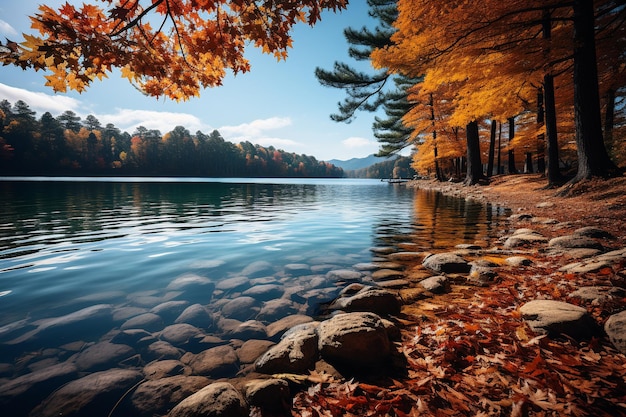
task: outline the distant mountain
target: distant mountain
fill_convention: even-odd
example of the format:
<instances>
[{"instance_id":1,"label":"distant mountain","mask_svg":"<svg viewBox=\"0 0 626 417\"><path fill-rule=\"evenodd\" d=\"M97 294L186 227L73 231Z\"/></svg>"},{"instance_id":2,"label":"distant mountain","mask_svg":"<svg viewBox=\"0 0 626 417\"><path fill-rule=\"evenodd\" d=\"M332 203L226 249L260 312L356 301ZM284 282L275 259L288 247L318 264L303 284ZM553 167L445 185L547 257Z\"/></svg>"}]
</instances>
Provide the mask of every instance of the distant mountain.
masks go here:
<instances>
[{"instance_id":1,"label":"distant mountain","mask_svg":"<svg viewBox=\"0 0 626 417\"><path fill-rule=\"evenodd\" d=\"M341 168L345 171L356 170L368 167L377 163L382 162L387 160L387 158L383 158L377 157L373 154L363 158L354 158L347 160L339 160L335 159L327 161L329 163L336 166Z\"/></svg>"}]
</instances>

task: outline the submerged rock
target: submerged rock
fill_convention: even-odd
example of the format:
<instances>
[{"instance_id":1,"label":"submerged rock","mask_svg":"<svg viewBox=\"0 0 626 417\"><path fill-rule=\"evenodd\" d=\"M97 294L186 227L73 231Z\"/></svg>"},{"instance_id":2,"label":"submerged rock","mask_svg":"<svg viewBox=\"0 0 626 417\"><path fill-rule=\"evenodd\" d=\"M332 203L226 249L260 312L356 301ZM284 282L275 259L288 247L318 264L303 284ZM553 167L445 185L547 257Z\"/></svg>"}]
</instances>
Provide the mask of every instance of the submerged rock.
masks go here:
<instances>
[{"instance_id":1,"label":"submerged rock","mask_svg":"<svg viewBox=\"0 0 626 417\"><path fill-rule=\"evenodd\" d=\"M132 417L152 417L156 415L163 415L187 397L197 392L210 383L208 378L200 376L194 376L176 375L159 379L149 380L138 386L131 396L132 412Z\"/></svg>"},{"instance_id":2,"label":"submerged rock","mask_svg":"<svg viewBox=\"0 0 626 417\"><path fill-rule=\"evenodd\" d=\"M289 332L277 345L273 346L259 358L255 363L255 367L258 372L269 374L282 373L303 373L312 368L318 357L318 336L314 328L303 327L296 331Z\"/></svg>"},{"instance_id":3,"label":"submerged rock","mask_svg":"<svg viewBox=\"0 0 626 417\"><path fill-rule=\"evenodd\" d=\"M182 401L167 414L167 417L247 417L249 414L244 397L230 383L224 382L216 382L205 387L196 393L186 398Z\"/></svg>"},{"instance_id":4,"label":"submerged rock","mask_svg":"<svg viewBox=\"0 0 626 417\"><path fill-rule=\"evenodd\" d=\"M43 402L32 411L31 416L46 417L56 417L61 415L65 417L79 417L83 416L98 417L108 417L120 398L134 385L143 378L139 371L124 369L111 369L104 371L93 373L64 385L54 392Z\"/></svg>"},{"instance_id":5,"label":"submerged rock","mask_svg":"<svg viewBox=\"0 0 626 417\"><path fill-rule=\"evenodd\" d=\"M622 311L609 317L605 323L604 329L613 345L618 349L621 353L626 354L626 311Z\"/></svg>"}]
</instances>

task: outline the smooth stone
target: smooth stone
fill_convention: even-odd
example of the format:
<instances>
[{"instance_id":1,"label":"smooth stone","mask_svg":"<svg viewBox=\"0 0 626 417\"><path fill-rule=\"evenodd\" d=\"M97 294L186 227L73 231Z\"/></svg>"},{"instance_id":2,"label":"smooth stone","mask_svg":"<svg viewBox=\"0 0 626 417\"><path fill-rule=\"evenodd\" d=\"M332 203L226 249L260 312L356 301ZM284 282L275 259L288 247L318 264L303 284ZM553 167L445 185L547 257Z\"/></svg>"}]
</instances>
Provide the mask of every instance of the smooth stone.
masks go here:
<instances>
[{"instance_id":1,"label":"smooth stone","mask_svg":"<svg viewBox=\"0 0 626 417\"><path fill-rule=\"evenodd\" d=\"M283 295L284 289L282 286L274 284L267 284L263 285L255 285L248 289L242 292L242 296L248 296L254 298L255 300L266 301L279 298Z\"/></svg>"},{"instance_id":2,"label":"smooth stone","mask_svg":"<svg viewBox=\"0 0 626 417\"><path fill-rule=\"evenodd\" d=\"M245 397L248 403L253 406L261 408L262 413L280 413L280 415L287 415L292 414L289 405L292 402L289 388L289 384L285 380L272 378L273 379L253 380L248 382L244 387Z\"/></svg>"},{"instance_id":3,"label":"smooth stone","mask_svg":"<svg viewBox=\"0 0 626 417\"><path fill-rule=\"evenodd\" d=\"M75 379L78 374L78 370L75 364L68 362L65 362L19 376L3 384L0 384L0 405L3 415L10 416L18 416L27 415L30 410L46 398L47 395L66 383Z\"/></svg>"},{"instance_id":4,"label":"smooth stone","mask_svg":"<svg viewBox=\"0 0 626 417\"><path fill-rule=\"evenodd\" d=\"M141 356L148 360L167 359L180 359L183 353L182 350L165 341L157 341L150 344L143 353Z\"/></svg>"},{"instance_id":5,"label":"smooth stone","mask_svg":"<svg viewBox=\"0 0 626 417\"><path fill-rule=\"evenodd\" d=\"M210 384L210 379L200 376L175 375L147 381L138 386L133 392L131 398L131 402L133 409L132 414L127 414L135 417L149 417L165 415L170 410L183 400Z\"/></svg>"},{"instance_id":6,"label":"smooth stone","mask_svg":"<svg viewBox=\"0 0 626 417\"><path fill-rule=\"evenodd\" d=\"M521 228L515 230L512 235L514 236L523 235L536 235L542 237L543 237L541 234L533 229L527 228Z\"/></svg>"},{"instance_id":7,"label":"smooth stone","mask_svg":"<svg viewBox=\"0 0 626 417\"><path fill-rule=\"evenodd\" d=\"M487 286L495 281L497 277L497 273L495 269L496 268L474 265L471 266L470 272L468 276L468 282L474 285L483 286Z\"/></svg>"},{"instance_id":8,"label":"smooth stone","mask_svg":"<svg viewBox=\"0 0 626 417\"><path fill-rule=\"evenodd\" d=\"M611 267L611 263L607 261L599 260L596 258L591 258L591 259L579 262L572 263L564 266L558 270L562 272L579 273L592 273L600 271L602 269Z\"/></svg>"},{"instance_id":9,"label":"smooth stone","mask_svg":"<svg viewBox=\"0 0 626 417\"><path fill-rule=\"evenodd\" d=\"M72 358L79 370L84 371L99 371L111 368L135 354L134 349L128 345L111 343L106 341L95 344L76 354Z\"/></svg>"},{"instance_id":10,"label":"smooth stone","mask_svg":"<svg viewBox=\"0 0 626 417\"><path fill-rule=\"evenodd\" d=\"M267 337L267 331L265 325L259 321L255 320L249 320L242 323L229 334L231 338L244 340L251 339L262 339Z\"/></svg>"},{"instance_id":11,"label":"smooth stone","mask_svg":"<svg viewBox=\"0 0 626 417\"><path fill-rule=\"evenodd\" d=\"M425 279L419 282L419 285L425 289L435 294L439 294L444 293L447 289L449 285L449 279L445 276L440 275L438 276L433 276Z\"/></svg>"},{"instance_id":12,"label":"smooth stone","mask_svg":"<svg viewBox=\"0 0 626 417\"><path fill-rule=\"evenodd\" d=\"M372 277L375 281L388 280L399 278L403 278L404 274L401 272L396 270L388 269L382 269L375 271L372 273Z\"/></svg>"},{"instance_id":13,"label":"smooth stone","mask_svg":"<svg viewBox=\"0 0 626 417\"><path fill-rule=\"evenodd\" d=\"M158 379L176 375L189 374L189 370L183 363L178 360L172 359L166 359L164 360L159 360L151 362L143 367L143 373L146 379Z\"/></svg>"},{"instance_id":14,"label":"smooth stone","mask_svg":"<svg viewBox=\"0 0 626 417\"><path fill-rule=\"evenodd\" d=\"M425 255L424 252L408 252L395 252L388 255L388 259L392 261L399 261L403 262L412 261L417 261L422 260Z\"/></svg>"},{"instance_id":15,"label":"smooth stone","mask_svg":"<svg viewBox=\"0 0 626 417\"><path fill-rule=\"evenodd\" d=\"M604 286L606 287L598 286L590 286L586 287L582 287L571 293L568 297L575 298L579 298L586 301L590 301L594 305L596 305L617 297L622 298L626 296L626 292L623 288Z\"/></svg>"},{"instance_id":16,"label":"smooth stone","mask_svg":"<svg viewBox=\"0 0 626 417\"><path fill-rule=\"evenodd\" d=\"M311 269L311 268L308 264L300 263L294 263L292 264L288 264L284 266L285 271L290 274L295 274L310 273Z\"/></svg>"},{"instance_id":17,"label":"smooth stone","mask_svg":"<svg viewBox=\"0 0 626 417\"><path fill-rule=\"evenodd\" d=\"M261 302L251 297L239 297L229 301L221 307L221 312L224 317L244 321L254 318L260 310Z\"/></svg>"},{"instance_id":18,"label":"smooth stone","mask_svg":"<svg viewBox=\"0 0 626 417\"><path fill-rule=\"evenodd\" d=\"M118 322L122 322L127 320L133 317L149 312L146 308L133 306L127 306L123 307L119 307L114 309L112 315L113 321Z\"/></svg>"},{"instance_id":19,"label":"smooth stone","mask_svg":"<svg viewBox=\"0 0 626 417\"><path fill-rule=\"evenodd\" d=\"M212 281L205 277L192 273L186 273L176 278L169 283L166 288L168 290L173 290L178 291L182 290L187 291L191 289L200 290L204 291L208 293L210 300L210 294L213 290L215 286Z\"/></svg>"},{"instance_id":20,"label":"smooth stone","mask_svg":"<svg viewBox=\"0 0 626 417\"><path fill-rule=\"evenodd\" d=\"M152 313L145 313L140 315L133 317L124 322L121 326L121 330L132 329L143 329L150 332L155 332L160 330L164 328L164 323L162 319L159 315Z\"/></svg>"},{"instance_id":21,"label":"smooth stone","mask_svg":"<svg viewBox=\"0 0 626 417\"><path fill-rule=\"evenodd\" d=\"M376 263L359 263L352 266L355 269L361 271L371 271L376 270L380 268ZM398 264L399 268L400 267L402 265Z\"/></svg>"},{"instance_id":22,"label":"smooth stone","mask_svg":"<svg viewBox=\"0 0 626 417\"><path fill-rule=\"evenodd\" d=\"M159 315L166 323L171 324L184 310L189 304L187 301L178 300L180 301L169 301L159 304L151 309L150 312Z\"/></svg>"},{"instance_id":23,"label":"smooth stone","mask_svg":"<svg viewBox=\"0 0 626 417\"><path fill-rule=\"evenodd\" d=\"M279 299L270 300L264 303L256 318L266 323L271 323L289 315L296 314L300 311L300 307L291 300L281 298Z\"/></svg>"},{"instance_id":24,"label":"smooth stone","mask_svg":"<svg viewBox=\"0 0 626 417\"><path fill-rule=\"evenodd\" d=\"M224 382L216 382L205 387L196 393L184 399L168 413L167 417L248 417L249 413L244 398L230 383Z\"/></svg>"},{"instance_id":25,"label":"smooth stone","mask_svg":"<svg viewBox=\"0 0 626 417\"><path fill-rule=\"evenodd\" d=\"M192 325L184 323L167 326L159 334L159 338L175 346L181 347L186 345L194 339L200 338L204 336L204 333L198 328Z\"/></svg>"},{"instance_id":26,"label":"smooth stone","mask_svg":"<svg viewBox=\"0 0 626 417\"><path fill-rule=\"evenodd\" d=\"M472 251L482 250L483 249L480 245L472 244L457 244L456 246L455 244L455 249L467 250Z\"/></svg>"},{"instance_id":27,"label":"smooth stone","mask_svg":"<svg viewBox=\"0 0 626 417\"><path fill-rule=\"evenodd\" d=\"M576 339L585 339L597 334L597 325L586 309L572 304L559 301L549 300L535 300L527 303L520 307L520 312L533 331L551 336L557 336L561 334L565 334Z\"/></svg>"},{"instance_id":28,"label":"smooth stone","mask_svg":"<svg viewBox=\"0 0 626 417\"><path fill-rule=\"evenodd\" d=\"M598 249L588 248L575 248L571 249L568 249L564 254L566 258L573 259L582 259L591 258L596 256L602 253L602 251Z\"/></svg>"},{"instance_id":29,"label":"smooth stone","mask_svg":"<svg viewBox=\"0 0 626 417\"><path fill-rule=\"evenodd\" d=\"M403 279L395 279L391 280L381 281L377 282L377 286L383 289L398 289L410 286L411 283L407 280Z\"/></svg>"},{"instance_id":30,"label":"smooth stone","mask_svg":"<svg viewBox=\"0 0 626 417\"><path fill-rule=\"evenodd\" d=\"M370 248L370 251L376 254L383 255L385 255L393 253L397 250L396 249L392 247L374 247Z\"/></svg>"},{"instance_id":31,"label":"smooth stone","mask_svg":"<svg viewBox=\"0 0 626 417\"><path fill-rule=\"evenodd\" d=\"M239 360L233 347L226 345L211 348L197 354L189 364L195 374L212 377L212 378L233 377L239 370Z\"/></svg>"},{"instance_id":32,"label":"smooth stone","mask_svg":"<svg viewBox=\"0 0 626 417\"><path fill-rule=\"evenodd\" d=\"M465 273L470 271L470 265L461 257L452 253L441 253L427 256L422 263L423 266L433 271L440 273Z\"/></svg>"},{"instance_id":33,"label":"smooth stone","mask_svg":"<svg viewBox=\"0 0 626 417\"><path fill-rule=\"evenodd\" d=\"M150 344L146 342L151 339L153 339L151 343L156 340L152 334L147 331L143 329L126 329L128 330L123 330L118 333L111 339L111 343L131 345L136 345L140 340L144 340L144 344Z\"/></svg>"},{"instance_id":34,"label":"smooth stone","mask_svg":"<svg viewBox=\"0 0 626 417\"><path fill-rule=\"evenodd\" d=\"M626 354L626 311L622 311L622 312L612 315L608 318L604 325L604 329L610 340L617 350L621 352L622 354Z\"/></svg>"},{"instance_id":35,"label":"smooth stone","mask_svg":"<svg viewBox=\"0 0 626 417\"><path fill-rule=\"evenodd\" d=\"M108 304L102 304L89 307L58 317L40 320L32 323L38 327L14 339L7 344L18 344L26 342L30 342L41 338L54 337L56 343L60 344L72 340L73 334L80 334L85 337L95 335L100 333L105 329L110 329L112 324L112 306Z\"/></svg>"},{"instance_id":36,"label":"smooth stone","mask_svg":"<svg viewBox=\"0 0 626 417\"><path fill-rule=\"evenodd\" d=\"M264 353L272 346L276 344L272 341L266 340L251 339L244 342L240 348L236 352L238 356L241 363L246 364L252 364Z\"/></svg>"},{"instance_id":37,"label":"smooth stone","mask_svg":"<svg viewBox=\"0 0 626 417\"><path fill-rule=\"evenodd\" d=\"M399 270L403 270L406 266L402 264L397 262L383 261L372 262L376 267L376 269L386 269Z\"/></svg>"},{"instance_id":38,"label":"smooth stone","mask_svg":"<svg viewBox=\"0 0 626 417\"><path fill-rule=\"evenodd\" d=\"M510 266L514 267L529 266L533 264L532 260L522 256L513 256L505 259L505 263Z\"/></svg>"},{"instance_id":39,"label":"smooth stone","mask_svg":"<svg viewBox=\"0 0 626 417\"><path fill-rule=\"evenodd\" d=\"M259 357L255 363L255 368L258 372L267 374L288 373L305 373L307 370L312 369L318 357L318 336L315 329L306 328L302 328L298 331L291 332L281 339L278 344L272 346L269 350Z\"/></svg>"},{"instance_id":40,"label":"smooth stone","mask_svg":"<svg viewBox=\"0 0 626 417\"><path fill-rule=\"evenodd\" d=\"M224 318L220 318L217 323L217 326L220 332L224 334L228 334L232 332L242 324L242 321L233 319Z\"/></svg>"},{"instance_id":41,"label":"smooth stone","mask_svg":"<svg viewBox=\"0 0 626 417\"><path fill-rule=\"evenodd\" d=\"M237 291L241 291L246 289L250 287L250 279L245 276L238 276L229 278L218 281L216 285L216 289L228 292Z\"/></svg>"},{"instance_id":42,"label":"smooth stone","mask_svg":"<svg viewBox=\"0 0 626 417\"><path fill-rule=\"evenodd\" d=\"M319 351L324 360L335 366L361 368L369 368L387 365L391 352L391 344L384 324L378 315L371 313L348 313L337 315L320 323L317 332L319 337L318 344Z\"/></svg>"},{"instance_id":43,"label":"smooth stone","mask_svg":"<svg viewBox=\"0 0 626 417\"><path fill-rule=\"evenodd\" d=\"M175 319L174 323L178 324L185 323L192 325L198 328L208 330L212 328L214 324L214 318L207 308L200 304L193 304L188 307Z\"/></svg>"},{"instance_id":44,"label":"smooth stone","mask_svg":"<svg viewBox=\"0 0 626 417\"><path fill-rule=\"evenodd\" d=\"M349 312L373 312L379 314L399 314L401 307L401 303L394 293L384 289L372 288L366 288L351 296L347 297L341 297L334 301L328 308L332 310L343 310Z\"/></svg>"},{"instance_id":45,"label":"smooth stone","mask_svg":"<svg viewBox=\"0 0 626 417\"><path fill-rule=\"evenodd\" d=\"M297 325L314 321L314 319L307 315L297 314L289 316L283 318L266 326L268 338L272 340L277 340L289 329Z\"/></svg>"},{"instance_id":46,"label":"smooth stone","mask_svg":"<svg viewBox=\"0 0 626 417\"><path fill-rule=\"evenodd\" d=\"M326 276L329 280L336 281L356 281L360 280L363 276L362 272L352 270L344 269L337 270L332 270L327 272Z\"/></svg>"},{"instance_id":47,"label":"smooth stone","mask_svg":"<svg viewBox=\"0 0 626 417\"><path fill-rule=\"evenodd\" d=\"M506 239L504 243L504 247L509 249L523 246L527 246L539 243L544 243L548 242L548 239L538 234L532 233L526 234L515 234Z\"/></svg>"},{"instance_id":48,"label":"smooth stone","mask_svg":"<svg viewBox=\"0 0 626 417\"><path fill-rule=\"evenodd\" d=\"M584 236L592 238L607 239L615 239L615 236L608 232L602 229L592 226L586 226L588 227L583 227L575 230L572 234Z\"/></svg>"},{"instance_id":49,"label":"smooth stone","mask_svg":"<svg viewBox=\"0 0 626 417\"><path fill-rule=\"evenodd\" d=\"M246 267L242 271L242 275L250 277L258 277L266 275L271 275L274 271L272 264L266 261L257 261L252 263Z\"/></svg>"},{"instance_id":50,"label":"smooth stone","mask_svg":"<svg viewBox=\"0 0 626 417\"><path fill-rule=\"evenodd\" d=\"M552 248L564 249L583 248L588 248L601 250L603 249L602 245L595 240L591 238L585 236L577 235L567 235L554 238L549 241L548 246Z\"/></svg>"},{"instance_id":51,"label":"smooth stone","mask_svg":"<svg viewBox=\"0 0 626 417\"><path fill-rule=\"evenodd\" d=\"M129 389L143 378L140 372L127 369L109 369L109 370L93 373L64 385L55 391L43 402L34 409L30 416L47 417L56 417L61 415L65 417L79 417L83 416L98 417L106 417L118 401Z\"/></svg>"}]
</instances>

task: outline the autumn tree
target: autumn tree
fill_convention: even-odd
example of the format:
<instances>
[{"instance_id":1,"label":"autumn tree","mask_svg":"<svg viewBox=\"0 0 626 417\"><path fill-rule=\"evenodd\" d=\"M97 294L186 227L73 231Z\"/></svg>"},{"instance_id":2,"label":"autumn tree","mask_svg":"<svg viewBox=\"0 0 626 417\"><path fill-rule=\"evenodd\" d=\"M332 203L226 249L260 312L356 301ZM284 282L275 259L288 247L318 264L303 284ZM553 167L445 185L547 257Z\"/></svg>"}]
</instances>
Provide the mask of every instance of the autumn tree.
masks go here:
<instances>
[{"instance_id":1,"label":"autumn tree","mask_svg":"<svg viewBox=\"0 0 626 417\"><path fill-rule=\"evenodd\" d=\"M615 29L624 23L624 8L617 3L607 0L594 3L590 0L564 1L536 1L484 2L480 8L469 2L460 0L443 3L426 0L399 0L398 5L399 15L394 26L399 30L392 36L393 45L373 51L372 58L376 66L411 76L424 75L424 89L434 93L443 86L454 85L456 91L451 98L454 107L449 119L450 125L459 127L485 118L503 120L536 109L537 90L542 89L547 98L545 108L547 120L546 127L535 128L535 142L547 129L549 145L555 144L555 117L551 101L551 82L557 77L563 80L571 76L569 83L573 85L579 169L574 182L594 175L609 176L617 172L606 154L599 124L599 98L595 72L594 13L610 15ZM547 161L552 169L558 161L552 154ZM606 54L617 60L622 59L623 53Z\"/></svg>"},{"instance_id":2,"label":"autumn tree","mask_svg":"<svg viewBox=\"0 0 626 417\"><path fill-rule=\"evenodd\" d=\"M66 3L56 10L46 5L40 6L38 13L31 17L32 27L40 34L26 34L22 43L7 40L0 50L0 62L49 72L46 84L56 91L76 90L83 91L95 80L106 76L115 68L120 69L122 76L150 96L165 96L178 100L198 95L201 88L219 86L228 70L236 73L249 71L250 65L244 54L247 45L251 44L283 60L291 44L291 29L298 21L313 25L318 21L323 10L340 10L346 8L347 0L293 0L285 1L263 0L252 1L230 0L142 0L119 2L107 0L92 0L79 7Z\"/></svg>"}]
</instances>

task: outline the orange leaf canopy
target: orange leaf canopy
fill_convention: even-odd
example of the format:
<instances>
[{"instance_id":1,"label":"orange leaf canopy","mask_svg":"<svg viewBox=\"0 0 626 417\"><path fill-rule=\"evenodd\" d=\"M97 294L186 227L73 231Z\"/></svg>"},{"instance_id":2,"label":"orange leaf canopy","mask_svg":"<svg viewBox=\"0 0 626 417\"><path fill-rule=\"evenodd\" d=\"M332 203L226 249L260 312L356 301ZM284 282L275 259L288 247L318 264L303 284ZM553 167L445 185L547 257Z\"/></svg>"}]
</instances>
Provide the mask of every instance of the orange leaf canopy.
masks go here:
<instances>
[{"instance_id":1,"label":"orange leaf canopy","mask_svg":"<svg viewBox=\"0 0 626 417\"><path fill-rule=\"evenodd\" d=\"M79 7L66 3L57 10L45 5L40 6L38 13L32 17L32 28L37 30L41 36L25 35L25 40L18 46L9 40L0 50L0 62L27 68L50 70L46 84L56 91L64 91L68 88L81 92L96 78L102 78L114 68L119 68L122 75L146 94L157 97L164 95L176 100L186 99L198 95L201 88L220 86L228 69L235 73L248 71L251 65L244 57L245 46L251 44L284 60L291 45L291 29L298 21L314 25L319 19L323 10L337 11L345 8L349 0L91 0L93 4L84 4Z\"/></svg>"}]
</instances>

